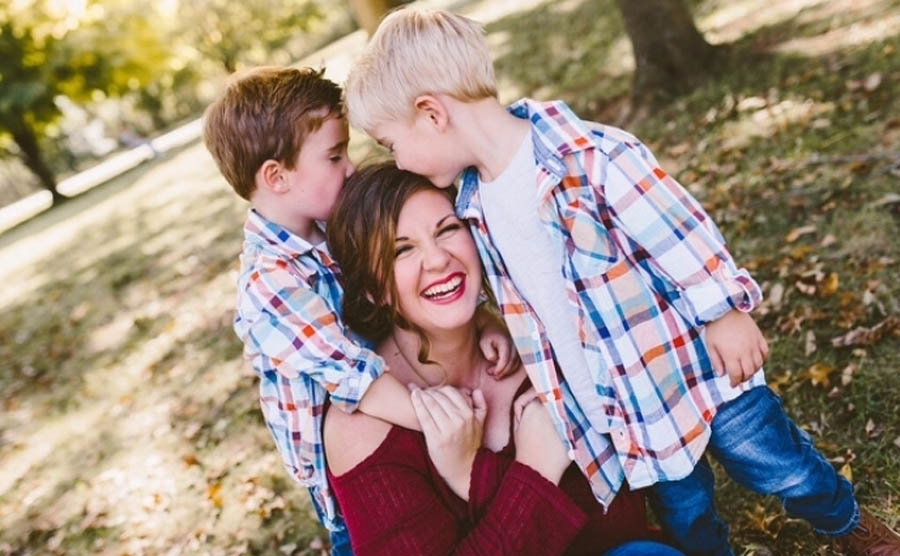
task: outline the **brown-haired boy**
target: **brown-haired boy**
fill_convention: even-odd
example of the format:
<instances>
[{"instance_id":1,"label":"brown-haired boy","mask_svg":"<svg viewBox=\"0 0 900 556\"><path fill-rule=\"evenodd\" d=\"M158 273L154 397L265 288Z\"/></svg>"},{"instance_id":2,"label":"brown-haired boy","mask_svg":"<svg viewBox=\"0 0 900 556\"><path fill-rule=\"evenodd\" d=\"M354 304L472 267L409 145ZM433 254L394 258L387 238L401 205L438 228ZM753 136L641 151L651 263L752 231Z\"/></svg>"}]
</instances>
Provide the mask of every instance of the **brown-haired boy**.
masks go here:
<instances>
[{"instance_id":1,"label":"brown-haired boy","mask_svg":"<svg viewBox=\"0 0 900 556\"><path fill-rule=\"evenodd\" d=\"M349 540L326 479L321 425L325 399L346 412L357 410L403 427L420 429L406 388L387 373L382 359L343 326L340 319L342 289L338 280L340 271L326 250L324 234L319 222L328 218L344 181L355 169L347 154L349 136L339 86L323 77L323 72L308 68L260 67L238 76L205 112L204 140L223 175L238 195L252 204L244 226L244 241L238 285L238 306L234 327L245 346L244 354L260 377L260 398L265 420L291 477L308 487L321 520L331 532L333 553L349 553ZM508 337L492 329L482 335L481 347L503 373L516 363Z\"/></svg>"}]
</instances>

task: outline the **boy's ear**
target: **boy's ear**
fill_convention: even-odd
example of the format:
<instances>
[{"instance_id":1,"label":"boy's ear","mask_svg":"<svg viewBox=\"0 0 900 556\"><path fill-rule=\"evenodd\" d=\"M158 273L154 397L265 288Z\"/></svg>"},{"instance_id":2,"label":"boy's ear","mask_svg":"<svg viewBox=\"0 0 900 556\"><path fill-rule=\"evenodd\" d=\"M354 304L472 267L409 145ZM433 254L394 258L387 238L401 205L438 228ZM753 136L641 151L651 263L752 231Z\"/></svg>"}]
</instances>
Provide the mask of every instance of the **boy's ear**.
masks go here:
<instances>
[{"instance_id":1,"label":"boy's ear","mask_svg":"<svg viewBox=\"0 0 900 556\"><path fill-rule=\"evenodd\" d=\"M446 128L449 121L449 115L445 105L440 98L433 95L425 94L417 97L414 102L417 114L427 118L430 124L434 125L440 132Z\"/></svg>"},{"instance_id":2,"label":"boy's ear","mask_svg":"<svg viewBox=\"0 0 900 556\"><path fill-rule=\"evenodd\" d=\"M284 178L282 163L272 159L266 159L256 173L257 188L261 188L276 194L282 194L288 190L288 186Z\"/></svg>"}]
</instances>

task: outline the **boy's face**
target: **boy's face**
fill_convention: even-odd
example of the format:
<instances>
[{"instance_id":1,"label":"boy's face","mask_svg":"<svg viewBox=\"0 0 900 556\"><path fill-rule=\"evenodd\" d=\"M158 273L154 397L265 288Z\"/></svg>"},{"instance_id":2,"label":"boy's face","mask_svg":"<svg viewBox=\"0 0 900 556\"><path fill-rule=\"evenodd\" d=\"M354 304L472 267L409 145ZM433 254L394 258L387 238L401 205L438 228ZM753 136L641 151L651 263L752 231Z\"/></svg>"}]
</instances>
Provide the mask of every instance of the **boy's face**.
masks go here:
<instances>
[{"instance_id":1,"label":"boy's face","mask_svg":"<svg viewBox=\"0 0 900 556\"><path fill-rule=\"evenodd\" d=\"M391 151L399 168L424 176L438 187L445 188L451 185L456 177L467 165L457 160L455 156L459 151L446 136L433 126L426 115L417 115L412 122L396 121L386 121L375 126L369 133L380 144Z\"/></svg>"},{"instance_id":2,"label":"boy's face","mask_svg":"<svg viewBox=\"0 0 900 556\"><path fill-rule=\"evenodd\" d=\"M329 117L320 128L306 137L295 162L293 170L283 169L283 176L290 190L284 201L290 203L303 213L304 217L316 220L326 220L329 216L346 178L354 172L355 168L348 157L347 149L349 138L347 121L340 117Z\"/></svg>"}]
</instances>

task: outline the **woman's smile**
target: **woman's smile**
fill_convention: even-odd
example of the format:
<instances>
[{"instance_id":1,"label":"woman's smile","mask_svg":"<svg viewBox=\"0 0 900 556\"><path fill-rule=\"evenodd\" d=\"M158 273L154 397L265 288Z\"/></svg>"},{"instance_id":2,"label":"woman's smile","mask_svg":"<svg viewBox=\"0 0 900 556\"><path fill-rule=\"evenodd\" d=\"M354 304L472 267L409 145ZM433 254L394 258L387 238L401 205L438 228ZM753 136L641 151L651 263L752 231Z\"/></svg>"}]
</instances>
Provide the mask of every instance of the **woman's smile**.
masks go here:
<instances>
[{"instance_id":1,"label":"woman's smile","mask_svg":"<svg viewBox=\"0 0 900 556\"><path fill-rule=\"evenodd\" d=\"M431 302L441 304L445 304L453 302L462 297L466 289L466 275L462 272L454 272L444 279L433 283L423 290L421 296Z\"/></svg>"}]
</instances>

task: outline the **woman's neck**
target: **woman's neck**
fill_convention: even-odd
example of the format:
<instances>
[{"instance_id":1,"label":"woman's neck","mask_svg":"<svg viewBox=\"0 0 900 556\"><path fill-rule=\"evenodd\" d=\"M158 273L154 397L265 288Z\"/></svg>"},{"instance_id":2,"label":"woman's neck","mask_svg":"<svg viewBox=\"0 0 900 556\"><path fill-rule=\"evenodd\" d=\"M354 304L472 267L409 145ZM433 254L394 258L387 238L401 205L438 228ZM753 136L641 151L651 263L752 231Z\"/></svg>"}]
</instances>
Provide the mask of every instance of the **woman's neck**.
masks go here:
<instances>
[{"instance_id":1,"label":"woman's neck","mask_svg":"<svg viewBox=\"0 0 900 556\"><path fill-rule=\"evenodd\" d=\"M398 328L394 329L393 338L402 357L407 362L415 376L423 383L419 386L433 386L441 384L474 389L480 385L485 361L478 347L478 337L476 327L472 325L453 331L443 331L438 335L428 335L430 344L427 359L433 363L423 364L417 360L421 341L417 333Z\"/></svg>"}]
</instances>

